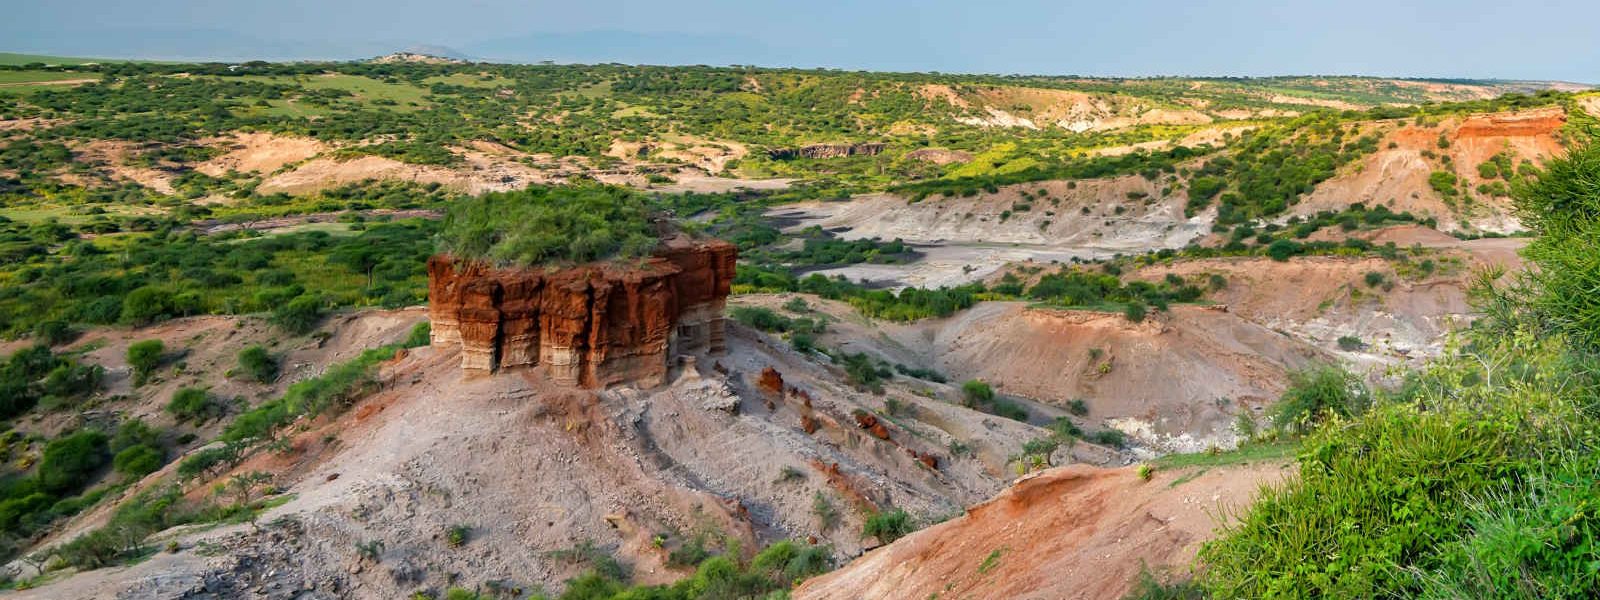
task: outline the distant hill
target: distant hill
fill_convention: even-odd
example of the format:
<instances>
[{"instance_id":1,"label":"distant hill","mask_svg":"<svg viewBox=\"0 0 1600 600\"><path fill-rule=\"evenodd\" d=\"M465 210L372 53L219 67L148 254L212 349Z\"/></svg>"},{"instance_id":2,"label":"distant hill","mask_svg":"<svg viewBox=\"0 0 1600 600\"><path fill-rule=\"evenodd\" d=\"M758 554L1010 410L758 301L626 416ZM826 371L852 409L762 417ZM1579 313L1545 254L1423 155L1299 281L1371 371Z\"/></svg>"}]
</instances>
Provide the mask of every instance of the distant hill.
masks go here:
<instances>
[{"instance_id":1,"label":"distant hill","mask_svg":"<svg viewBox=\"0 0 1600 600\"><path fill-rule=\"evenodd\" d=\"M467 60L430 53L411 50L405 50L392 53L370 59L368 62L381 64L404 63L435 64L466 64Z\"/></svg>"}]
</instances>

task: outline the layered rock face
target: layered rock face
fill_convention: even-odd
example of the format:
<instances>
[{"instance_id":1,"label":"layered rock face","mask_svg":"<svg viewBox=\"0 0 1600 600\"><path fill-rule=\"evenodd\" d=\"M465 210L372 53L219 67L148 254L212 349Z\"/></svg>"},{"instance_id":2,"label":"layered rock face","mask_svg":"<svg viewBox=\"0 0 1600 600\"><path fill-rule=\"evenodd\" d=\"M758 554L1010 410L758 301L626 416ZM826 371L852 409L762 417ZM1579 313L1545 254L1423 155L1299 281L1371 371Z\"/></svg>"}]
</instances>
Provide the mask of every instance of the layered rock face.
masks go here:
<instances>
[{"instance_id":1,"label":"layered rock face","mask_svg":"<svg viewBox=\"0 0 1600 600\"><path fill-rule=\"evenodd\" d=\"M850 144L817 144L794 148L773 149L768 151L769 157L776 160L788 160L798 158L833 158L860 155L872 156L881 153L886 147L885 143L873 142Z\"/></svg>"},{"instance_id":2,"label":"layered rock face","mask_svg":"<svg viewBox=\"0 0 1600 600\"><path fill-rule=\"evenodd\" d=\"M736 248L725 242L673 238L654 256L637 263L605 263L562 269L504 269L442 255L431 258L428 265L432 344L445 347L460 345L464 370L486 372L512 367L543 365L556 382L593 388L628 382L653 387L666 377L669 358L684 353L724 351L724 308L734 274Z\"/></svg>"}]
</instances>

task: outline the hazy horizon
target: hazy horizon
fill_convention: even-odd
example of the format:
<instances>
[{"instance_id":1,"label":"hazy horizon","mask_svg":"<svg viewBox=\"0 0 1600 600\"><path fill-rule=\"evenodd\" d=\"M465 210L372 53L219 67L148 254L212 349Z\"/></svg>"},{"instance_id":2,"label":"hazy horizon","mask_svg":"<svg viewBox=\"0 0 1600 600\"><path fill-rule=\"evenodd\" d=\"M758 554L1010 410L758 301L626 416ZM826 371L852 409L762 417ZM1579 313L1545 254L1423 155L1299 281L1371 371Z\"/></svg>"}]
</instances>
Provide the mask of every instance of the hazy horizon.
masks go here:
<instances>
[{"instance_id":1,"label":"hazy horizon","mask_svg":"<svg viewBox=\"0 0 1600 600\"><path fill-rule=\"evenodd\" d=\"M0 26L0 51L82 57L169 60L351 60L417 47L484 61L728 65L892 71L1140 77L1175 76L1363 75L1383 77L1595 81L1600 70L1600 54L1591 47L1586 24L1600 20L1600 5L1559 0L1532 9L1487 2L1418 2L1403 6L1367 0L1324 6L1289 6L1263 0L1217 3L1149 1L1110 6L1097 3L1031 0L975 6L946 0L861 6L829 0L798 8L720 0L668 3L610 0L578 6L548 1L476 0L456 3L353 0L331 4L300 0L263 4L206 3L193 0L152 0L134 5L103 0L72 0L9 8L12 19Z\"/></svg>"}]
</instances>

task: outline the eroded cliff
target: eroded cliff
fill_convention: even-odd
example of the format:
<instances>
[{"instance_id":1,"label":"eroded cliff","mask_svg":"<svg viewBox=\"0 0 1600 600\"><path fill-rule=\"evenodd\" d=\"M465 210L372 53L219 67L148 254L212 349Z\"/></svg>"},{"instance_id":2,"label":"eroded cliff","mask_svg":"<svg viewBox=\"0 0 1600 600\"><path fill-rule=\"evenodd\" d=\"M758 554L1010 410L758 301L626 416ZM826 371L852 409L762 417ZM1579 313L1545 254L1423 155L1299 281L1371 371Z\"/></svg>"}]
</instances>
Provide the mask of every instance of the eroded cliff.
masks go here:
<instances>
[{"instance_id":1,"label":"eroded cliff","mask_svg":"<svg viewBox=\"0 0 1600 600\"><path fill-rule=\"evenodd\" d=\"M692 241L678 236L665 242L653 257L636 261L617 261L564 268L494 268L482 262L460 260L444 254L431 258L428 265L432 343L436 346L460 345L464 370L490 372L505 368L542 365L557 382L593 388L628 382L649 386L661 383L667 372L670 357L695 352L721 353L724 346L724 307L734 274L736 247L721 241Z\"/></svg>"}]
</instances>

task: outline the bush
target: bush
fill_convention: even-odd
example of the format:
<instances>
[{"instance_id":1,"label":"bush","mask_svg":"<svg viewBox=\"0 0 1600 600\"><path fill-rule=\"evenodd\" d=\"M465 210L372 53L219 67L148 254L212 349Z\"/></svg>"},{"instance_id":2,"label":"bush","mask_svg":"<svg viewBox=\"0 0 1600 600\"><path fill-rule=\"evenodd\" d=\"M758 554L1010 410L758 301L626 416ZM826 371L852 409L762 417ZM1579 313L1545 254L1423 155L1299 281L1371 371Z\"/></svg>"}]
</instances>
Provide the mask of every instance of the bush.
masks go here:
<instances>
[{"instance_id":1,"label":"bush","mask_svg":"<svg viewBox=\"0 0 1600 600\"><path fill-rule=\"evenodd\" d=\"M124 297L120 317L123 323L139 326L145 325L171 317L174 310L174 299L171 293L163 289L152 287L141 287L130 292Z\"/></svg>"},{"instance_id":2,"label":"bush","mask_svg":"<svg viewBox=\"0 0 1600 600\"><path fill-rule=\"evenodd\" d=\"M1123 315L1130 323L1141 323L1147 317L1147 308L1142 302L1134 301L1127 304L1124 308Z\"/></svg>"},{"instance_id":3,"label":"bush","mask_svg":"<svg viewBox=\"0 0 1600 600\"><path fill-rule=\"evenodd\" d=\"M995 415L1017 421L1022 422L1028 422L1029 413L1017 403L1006 400L997 399L993 403L991 411Z\"/></svg>"},{"instance_id":4,"label":"bush","mask_svg":"<svg viewBox=\"0 0 1600 600\"><path fill-rule=\"evenodd\" d=\"M1089 409L1086 403L1083 399L1073 399L1068 404L1067 409L1069 414L1082 417L1088 415Z\"/></svg>"},{"instance_id":5,"label":"bush","mask_svg":"<svg viewBox=\"0 0 1600 600\"><path fill-rule=\"evenodd\" d=\"M1086 438L1089 442L1101 445L1117 448L1125 448L1127 444L1127 437L1125 433L1119 430L1113 429L1103 429L1092 433Z\"/></svg>"},{"instance_id":6,"label":"bush","mask_svg":"<svg viewBox=\"0 0 1600 600\"><path fill-rule=\"evenodd\" d=\"M1439 548L1440 565L1422 578L1425 598L1454 598L1513 599L1530 597L1527 592L1536 590L1538 598L1590 598L1600 587L1600 570L1594 568L1600 558L1600 515L1592 508L1600 504L1600 486L1594 485L1594 474L1600 470L1600 462L1593 454L1584 459L1568 462L1534 475L1527 494L1491 494L1472 502L1465 514L1467 534Z\"/></svg>"},{"instance_id":7,"label":"bush","mask_svg":"<svg viewBox=\"0 0 1600 600\"><path fill-rule=\"evenodd\" d=\"M896 509L891 511L874 513L868 516L863 525L862 537L874 537L884 544L890 543L914 531L909 515L903 510Z\"/></svg>"},{"instance_id":8,"label":"bush","mask_svg":"<svg viewBox=\"0 0 1600 600\"><path fill-rule=\"evenodd\" d=\"M797 333L790 336L790 342L793 349L803 354L808 354L816 349L814 337L809 334Z\"/></svg>"},{"instance_id":9,"label":"bush","mask_svg":"<svg viewBox=\"0 0 1600 600\"><path fill-rule=\"evenodd\" d=\"M186 387L175 392L172 398L165 408L167 412L173 415L180 421L201 422L213 416L219 408L206 390Z\"/></svg>"},{"instance_id":10,"label":"bush","mask_svg":"<svg viewBox=\"0 0 1600 600\"><path fill-rule=\"evenodd\" d=\"M406 348L412 348L426 346L431 343L431 323L424 321L413 326L403 344Z\"/></svg>"},{"instance_id":11,"label":"bush","mask_svg":"<svg viewBox=\"0 0 1600 600\"><path fill-rule=\"evenodd\" d=\"M67 343L77 338L78 334L68 323L58 320L49 320L41 322L35 326L33 333L35 339L39 342L52 347Z\"/></svg>"},{"instance_id":12,"label":"bush","mask_svg":"<svg viewBox=\"0 0 1600 600\"><path fill-rule=\"evenodd\" d=\"M1283 262L1294 256L1303 252L1303 247L1301 244L1288 239L1277 239L1270 244L1267 249L1268 256L1273 260Z\"/></svg>"},{"instance_id":13,"label":"bush","mask_svg":"<svg viewBox=\"0 0 1600 600\"><path fill-rule=\"evenodd\" d=\"M1383 273L1375 271L1370 271L1365 274L1364 278L1365 284L1369 287L1376 287L1383 284L1385 280Z\"/></svg>"},{"instance_id":14,"label":"bush","mask_svg":"<svg viewBox=\"0 0 1600 600\"><path fill-rule=\"evenodd\" d=\"M323 317L323 301L318 297L307 294L303 294L274 309L269 319L275 325L292 334L302 334L310 332Z\"/></svg>"},{"instance_id":15,"label":"bush","mask_svg":"<svg viewBox=\"0 0 1600 600\"><path fill-rule=\"evenodd\" d=\"M1523 222L1541 235L1526 246L1522 254L1538 268L1526 270L1532 286L1527 298L1513 298L1511 305L1529 304L1536 309L1542 326L1568 335L1575 342L1588 349L1600 349L1600 293L1600 253L1594 250L1600 246L1600 143L1591 140L1574 144L1565 156L1549 161L1537 176L1514 187L1514 199Z\"/></svg>"},{"instance_id":16,"label":"bush","mask_svg":"<svg viewBox=\"0 0 1600 600\"><path fill-rule=\"evenodd\" d=\"M279 367L278 361L268 353L266 349L259 345L251 345L238 353L238 365L242 372L258 382L269 383L277 378Z\"/></svg>"},{"instance_id":17,"label":"bush","mask_svg":"<svg viewBox=\"0 0 1600 600\"><path fill-rule=\"evenodd\" d=\"M1308 431L1333 416L1347 418L1360 413L1371 403L1370 394L1359 378L1337 366L1323 365L1290 373L1290 384L1272 411L1275 425L1281 430L1292 432Z\"/></svg>"},{"instance_id":18,"label":"bush","mask_svg":"<svg viewBox=\"0 0 1600 600\"><path fill-rule=\"evenodd\" d=\"M1346 335L1338 338L1337 344L1340 349L1346 351L1355 351L1365 348L1366 344L1358 337Z\"/></svg>"},{"instance_id":19,"label":"bush","mask_svg":"<svg viewBox=\"0 0 1600 600\"><path fill-rule=\"evenodd\" d=\"M165 462L165 452L159 448L140 444L125 449L115 455L112 462L115 471L132 479L136 479L158 470Z\"/></svg>"},{"instance_id":20,"label":"bush","mask_svg":"<svg viewBox=\"0 0 1600 600\"><path fill-rule=\"evenodd\" d=\"M968 407L974 407L990 403L994 400L995 394L991 386L983 381L977 380L968 380L962 384L962 392L963 404Z\"/></svg>"},{"instance_id":21,"label":"bush","mask_svg":"<svg viewBox=\"0 0 1600 600\"><path fill-rule=\"evenodd\" d=\"M105 464L108 457L108 440L105 434L91 430L84 430L54 440L46 445L38 467L38 479L41 490L58 494L69 493L82 487Z\"/></svg>"},{"instance_id":22,"label":"bush","mask_svg":"<svg viewBox=\"0 0 1600 600\"><path fill-rule=\"evenodd\" d=\"M135 385L142 385L160 364L165 349L163 343L159 340L151 339L133 343L127 348L126 357L128 362L133 371Z\"/></svg>"},{"instance_id":23,"label":"bush","mask_svg":"<svg viewBox=\"0 0 1600 600\"><path fill-rule=\"evenodd\" d=\"M744 325L766 332L779 332L788 331L792 325L791 320L769 309L762 307L741 306L733 308L730 312L734 319Z\"/></svg>"}]
</instances>

